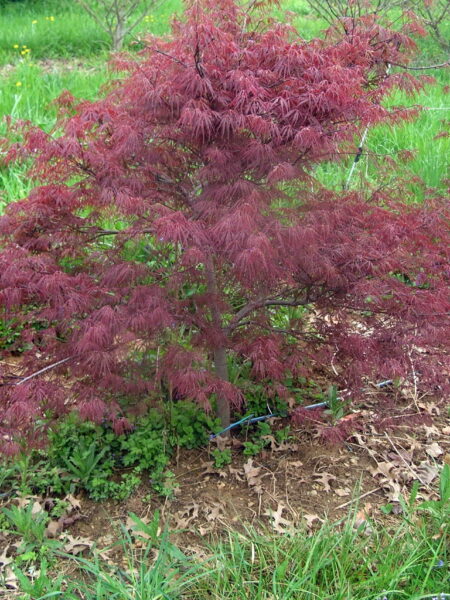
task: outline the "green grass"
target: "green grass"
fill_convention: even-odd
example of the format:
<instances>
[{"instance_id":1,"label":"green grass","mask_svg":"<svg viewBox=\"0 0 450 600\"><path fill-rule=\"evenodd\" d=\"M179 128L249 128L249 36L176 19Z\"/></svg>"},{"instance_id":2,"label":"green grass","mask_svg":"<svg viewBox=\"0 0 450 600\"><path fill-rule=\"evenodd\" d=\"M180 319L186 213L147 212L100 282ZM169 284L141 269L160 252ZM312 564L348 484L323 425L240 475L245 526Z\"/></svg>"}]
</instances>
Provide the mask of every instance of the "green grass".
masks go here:
<instances>
[{"instance_id":1,"label":"green grass","mask_svg":"<svg viewBox=\"0 0 450 600\"><path fill-rule=\"evenodd\" d=\"M22 589L32 593L26 598L39 599L50 597L90 600L243 600L415 600L430 598L450 599L448 562L449 556L445 538L448 527L432 520L423 521L412 512L407 512L392 528L373 523L367 528L355 526L354 518L350 517L339 523L325 522L313 535L301 527L290 533L278 535L268 531L259 532L249 526L242 533L227 531L204 547L201 559L190 551L181 552L166 533L159 533L159 514L155 513L153 521L145 525L136 516L137 531L133 536L125 529L115 547L124 557L121 565L104 561L96 551L86 558L66 557L77 565L77 575L71 575L69 587L61 591L65 584L60 581L56 591L51 576L40 582L35 594L28 578L20 582ZM143 550L135 542L140 530L146 537ZM202 542L195 538L190 540L197 549Z\"/></svg>"},{"instance_id":2,"label":"green grass","mask_svg":"<svg viewBox=\"0 0 450 600\"><path fill-rule=\"evenodd\" d=\"M25 59L9 70L4 72L4 76L0 81L0 114L9 115L15 120L19 119L28 120L48 131L53 127L56 117L57 109L53 102L64 90L69 90L75 97L94 100L98 95L99 90L108 80L110 76L104 63L89 64L85 62L81 65L76 63L52 65L45 67L36 64L29 59ZM33 184L24 174L26 168L22 165L12 165L8 167L0 167L0 211L2 205L23 197L29 192ZM0 136L6 133L6 124L0 122Z\"/></svg>"},{"instance_id":3,"label":"green grass","mask_svg":"<svg viewBox=\"0 0 450 600\"><path fill-rule=\"evenodd\" d=\"M44 59L86 57L107 58L109 46L109 37L76 2L71 0L26 0L14 2L7 2L0 5L2 23L8 25L0 27L0 64L14 63L27 54L34 59ZM129 45L137 37L150 33L159 35L168 31L171 16L181 10L181 0L165 0L149 16L150 20L144 20L127 40Z\"/></svg>"},{"instance_id":4,"label":"green grass","mask_svg":"<svg viewBox=\"0 0 450 600\"><path fill-rule=\"evenodd\" d=\"M434 138L440 133L446 130L445 122L450 118L450 97L445 92L443 84L439 81L434 85L427 85L426 88L411 98L400 92L395 92L386 104L392 106L411 106L416 105L424 107L417 118L393 126L383 125L377 126L370 130L364 145L364 154L353 173L350 183L350 188L357 188L364 184L367 179L374 184L382 183L379 166L383 164L383 156L397 159L401 151L411 151L414 157L404 163L400 161L396 170L396 175L411 180L415 175L422 179L426 187L433 187L445 189L444 180L448 175L448 157L450 153L450 137ZM323 184L334 189L342 189L347 181L354 157L351 156L340 163L326 163L317 168L316 175ZM423 194L422 187L415 184L411 186L411 196L420 200ZM355 152L359 141L355 139Z\"/></svg>"},{"instance_id":5,"label":"green grass","mask_svg":"<svg viewBox=\"0 0 450 600\"><path fill-rule=\"evenodd\" d=\"M0 114L9 114L15 119L26 119L48 130L52 127L57 113L51 102L66 88L79 98L94 99L109 76L105 65L108 57L108 38L76 2L65 0L26 0L11 2L2 1L0 8L5 26L0 29L0 64L4 65L0 82ZM374 184L379 184L380 158L384 155L395 157L399 151L408 150L414 154L414 159L398 169L398 174L407 178L420 177L427 186L441 187L448 174L448 155L450 151L450 138L433 139L444 128L442 121L450 117L450 99L443 86L448 82L448 74L437 70L438 86L428 86L414 100L397 93L390 100L391 104L421 104L428 108L415 121L391 127L379 126L370 131L364 148L371 156L364 157L358 164L351 181L351 188L362 184L361 176L366 177ZM319 35L327 24L312 15L304 0L286 0L274 12L276 18L289 20L306 40ZM32 184L24 175L23 167L15 166L0 169L0 206L26 195ZM171 15L181 10L181 0L167 0L160 4L133 35L139 36L148 31L157 35L168 31ZM325 163L317 168L316 175L325 186L341 189L346 182L353 158L352 156L339 163ZM443 55L430 37L420 42L422 47L421 62L441 61ZM411 198L421 200L423 192L419 185L411 185ZM130 37L127 48L137 48ZM0 125L0 134L6 130Z\"/></svg>"}]
</instances>

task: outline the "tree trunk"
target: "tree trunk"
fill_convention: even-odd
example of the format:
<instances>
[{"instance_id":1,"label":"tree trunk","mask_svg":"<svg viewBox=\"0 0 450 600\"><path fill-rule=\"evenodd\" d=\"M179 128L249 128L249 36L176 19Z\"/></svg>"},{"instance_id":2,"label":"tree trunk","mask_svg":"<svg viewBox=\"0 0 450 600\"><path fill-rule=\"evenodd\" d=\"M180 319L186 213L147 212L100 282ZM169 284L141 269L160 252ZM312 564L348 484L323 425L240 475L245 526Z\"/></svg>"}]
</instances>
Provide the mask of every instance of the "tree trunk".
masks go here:
<instances>
[{"instance_id":1,"label":"tree trunk","mask_svg":"<svg viewBox=\"0 0 450 600\"><path fill-rule=\"evenodd\" d=\"M213 347L213 359L215 372L217 376L225 381L229 381L228 372L226 350L225 346ZM208 293L217 298L218 291L213 259L208 255L205 266ZM228 400L218 397L217 400L217 414L223 428L230 426L230 406ZM222 321L220 312L216 304L213 303L211 310L212 321L217 330L223 334Z\"/></svg>"},{"instance_id":2,"label":"tree trunk","mask_svg":"<svg viewBox=\"0 0 450 600\"><path fill-rule=\"evenodd\" d=\"M125 22L121 20L118 21L115 29L112 34L112 48L113 52L119 52L122 48L126 32Z\"/></svg>"},{"instance_id":3,"label":"tree trunk","mask_svg":"<svg viewBox=\"0 0 450 600\"><path fill-rule=\"evenodd\" d=\"M223 346L214 350L214 364L216 375L225 381L229 381L228 374L226 350ZM230 405L227 399L217 397L217 414L223 428L230 426Z\"/></svg>"}]
</instances>

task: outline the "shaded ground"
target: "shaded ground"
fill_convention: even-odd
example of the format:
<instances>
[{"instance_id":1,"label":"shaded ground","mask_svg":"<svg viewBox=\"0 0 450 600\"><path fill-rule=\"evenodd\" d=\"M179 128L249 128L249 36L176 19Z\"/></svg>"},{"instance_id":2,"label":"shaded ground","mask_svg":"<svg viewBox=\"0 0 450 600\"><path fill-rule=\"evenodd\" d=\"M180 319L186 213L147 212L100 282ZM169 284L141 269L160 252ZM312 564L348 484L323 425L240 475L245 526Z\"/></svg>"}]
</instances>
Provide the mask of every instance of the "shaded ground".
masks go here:
<instances>
[{"instance_id":1,"label":"shaded ground","mask_svg":"<svg viewBox=\"0 0 450 600\"><path fill-rule=\"evenodd\" d=\"M125 502L94 502L82 494L66 497L67 505L59 521L50 520L45 534L60 541L59 548L69 554L80 556L95 547L98 555L113 567L126 569L127 563L121 547L114 544L128 531L136 549L143 547L149 537L144 524L156 524L158 532L167 527L172 541L187 554L201 558L209 555L211 546L204 545L231 530L243 531L250 524L257 529L282 534L299 527L313 531L326 518L336 522L355 508L355 524L359 526L370 518L390 527L398 524L404 498L407 502L413 481L419 481L418 500L438 498L440 467L450 463L450 424L448 402L427 398L420 399L410 390L404 390L401 397L394 397L392 393L370 392L361 406L340 419L352 423L353 431L341 445L323 444L324 424L313 420L296 428L288 419L272 419L273 432L291 423L292 435L279 444L273 435L267 437L268 447L255 457L243 455L244 433L236 429L228 439L219 438L202 450L181 450L172 462L174 492L171 498L163 498L152 491L150 481L143 485ZM20 594L12 565L20 546L20 537L0 530L0 575L6 582L3 593L10 599ZM37 497L4 499L3 505L33 506L33 512L50 511L56 499ZM232 450L232 463L220 469L214 467L211 452L216 448ZM63 573L69 580L75 573L75 564L64 560L57 563L55 575ZM384 417L379 416L380 402L384 409ZM138 524L130 516L130 512L138 516Z\"/></svg>"},{"instance_id":2,"label":"shaded ground","mask_svg":"<svg viewBox=\"0 0 450 600\"><path fill-rule=\"evenodd\" d=\"M212 443L208 450L181 451L171 466L177 487L172 498L162 499L151 492L150 486L142 485L126 503L109 502L97 503L80 497L82 518L76 522L70 533L108 545L117 534L120 523L126 524L128 513L133 512L145 521L150 520L156 509L160 511L160 524L170 527L181 546L198 545L205 536L219 533L227 528L240 529L246 524L269 527L281 533L303 523L312 528L323 519L339 520L355 505L359 509L358 519L363 520L367 516L377 519L390 519L385 513L387 504L393 514L401 512L400 498L407 499L413 481L420 481L419 499L437 499L438 471L443 462L450 464L450 422L446 408L431 400L406 404L389 417L390 427L385 431L369 423L370 409L365 409L358 415L362 420L360 431L352 435L340 446L326 446L318 440L315 426L295 429L292 438L278 445L272 437L271 448L251 458L242 455L242 437L232 437ZM232 448L233 463L220 469L214 467L209 451L218 446ZM288 420L274 419L274 427L286 426ZM403 415L396 427L391 420ZM413 417L420 422L413 427L410 422ZM137 527L127 520L131 529ZM426 417L432 417L432 424Z\"/></svg>"}]
</instances>

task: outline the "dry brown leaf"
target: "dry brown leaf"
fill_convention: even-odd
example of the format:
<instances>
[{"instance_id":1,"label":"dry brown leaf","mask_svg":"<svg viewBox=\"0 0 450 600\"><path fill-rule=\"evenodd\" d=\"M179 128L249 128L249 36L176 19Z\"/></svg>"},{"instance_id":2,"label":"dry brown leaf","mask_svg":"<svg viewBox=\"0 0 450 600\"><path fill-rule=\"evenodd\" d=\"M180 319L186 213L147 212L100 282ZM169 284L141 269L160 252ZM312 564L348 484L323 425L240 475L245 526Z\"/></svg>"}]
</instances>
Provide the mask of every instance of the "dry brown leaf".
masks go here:
<instances>
[{"instance_id":1,"label":"dry brown leaf","mask_svg":"<svg viewBox=\"0 0 450 600\"><path fill-rule=\"evenodd\" d=\"M13 562L13 557L8 557L7 554L10 546L9 545L5 547L3 551L0 555L0 572L2 572L7 566Z\"/></svg>"},{"instance_id":2,"label":"dry brown leaf","mask_svg":"<svg viewBox=\"0 0 450 600\"><path fill-rule=\"evenodd\" d=\"M253 459L249 458L247 462L243 466L248 486L252 488L257 493L262 493L262 481L263 473L261 475L262 467L255 467L253 464Z\"/></svg>"},{"instance_id":3,"label":"dry brown leaf","mask_svg":"<svg viewBox=\"0 0 450 600\"><path fill-rule=\"evenodd\" d=\"M239 449L244 447L244 442L237 438L233 437L231 439L231 447Z\"/></svg>"},{"instance_id":4,"label":"dry brown leaf","mask_svg":"<svg viewBox=\"0 0 450 600\"><path fill-rule=\"evenodd\" d=\"M88 549L90 549L94 544L93 540L79 536L77 537L71 536L73 535L66 534L65 538L65 542L64 549L68 554L77 555Z\"/></svg>"},{"instance_id":5,"label":"dry brown leaf","mask_svg":"<svg viewBox=\"0 0 450 600\"><path fill-rule=\"evenodd\" d=\"M289 530L293 528L293 522L286 519L281 515L285 509L283 504L279 503L276 511L269 509L264 512L264 515L269 516L273 529L280 533L285 533Z\"/></svg>"},{"instance_id":6,"label":"dry brown leaf","mask_svg":"<svg viewBox=\"0 0 450 600\"><path fill-rule=\"evenodd\" d=\"M433 442L432 444L428 445L425 449L426 453L433 458L437 458L442 455L445 452L437 442Z\"/></svg>"},{"instance_id":7,"label":"dry brown leaf","mask_svg":"<svg viewBox=\"0 0 450 600\"><path fill-rule=\"evenodd\" d=\"M42 512L43 508L41 504L42 497L36 496L26 495L28 496L21 496L14 499L14 502L17 504L18 508L24 508L28 507L30 503L33 503L32 513L35 514L39 512Z\"/></svg>"},{"instance_id":8,"label":"dry brown leaf","mask_svg":"<svg viewBox=\"0 0 450 600\"><path fill-rule=\"evenodd\" d=\"M299 461L288 461L287 466L293 468L299 468L303 466L303 462Z\"/></svg>"},{"instance_id":9,"label":"dry brown leaf","mask_svg":"<svg viewBox=\"0 0 450 600\"><path fill-rule=\"evenodd\" d=\"M416 450L422 450L423 446L421 442L413 438L409 437L408 438L409 451L412 453Z\"/></svg>"},{"instance_id":10,"label":"dry brown leaf","mask_svg":"<svg viewBox=\"0 0 450 600\"><path fill-rule=\"evenodd\" d=\"M217 504L213 506L208 506L204 508L204 512L207 520L210 522L214 522L224 515L224 510L222 506L218 504Z\"/></svg>"},{"instance_id":11,"label":"dry brown leaf","mask_svg":"<svg viewBox=\"0 0 450 600\"><path fill-rule=\"evenodd\" d=\"M262 436L262 439L270 441L270 450L274 452L290 451L294 451L298 450L298 444L290 443L286 441L278 443L275 437L271 435Z\"/></svg>"},{"instance_id":12,"label":"dry brown leaf","mask_svg":"<svg viewBox=\"0 0 450 600\"><path fill-rule=\"evenodd\" d=\"M222 451L228 447L230 447L229 446L231 442L231 438L228 436L226 436L221 435L216 437L211 441L212 444L216 444L218 449Z\"/></svg>"},{"instance_id":13,"label":"dry brown leaf","mask_svg":"<svg viewBox=\"0 0 450 600\"><path fill-rule=\"evenodd\" d=\"M85 517L83 515L78 513L73 513L75 514L66 515L62 515L59 520L61 522L62 528L62 529L66 529L66 528L71 526L72 524L81 519Z\"/></svg>"},{"instance_id":14,"label":"dry brown leaf","mask_svg":"<svg viewBox=\"0 0 450 600\"><path fill-rule=\"evenodd\" d=\"M349 488L338 488L334 490L334 493L340 497L342 497L350 495L351 492Z\"/></svg>"},{"instance_id":15,"label":"dry brown leaf","mask_svg":"<svg viewBox=\"0 0 450 600\"><path fill-rule=\"evenodd\" d=\"M136 535L140 538L145 540L152 539L150 535L140 529L140 525L133 520L130 516L127 516L125 527L131 534ZM149 523L150 519L144 515L140 519L145 525Z\"/></svg>"},{"instance_id":16,"label":"dry brown leaf","mask_svg":"<svg viewBox=\"0 0 450 600\"><path fill-rule=\"evenodd\" d=\"M0 588L0 596L2 595L2 591L8 592L8 596L4 596L6 599L9 595L8 591L9 592L17 591L19 588L17 581L17 577L15 573L10 566L6 567L1 579L2 579L2 585Z\"/></svg>"},{"instance_id":17,"label":"dry brown leaf","mask_svg":"<svg viewBox=\"0 0 450 600\"><path fill-rule=\"evenodd\" d=\"M199 511L199 504L193 502L187 506L182 510L177 512L175 516L176 521L175 522L175 529L185 529L190 522L197 518Z\"/></svg>"},{"instance_id":18,"label":"dry brown leaf","mask_svg":"<svg viewBox=\"0 0 450 600\"><path fill-rule=\"evenodd\" d=\"M314 521L318 521L322 523L323 523L323 519L321 519L318 515L314 514L304 514L303 517L306 521L308 529L309 528L311 528Z\"/></svg>"},{"instance_id":19,"label":"dry brown leaf","mask_svg":"<svg viewBox=\"0 0 450 600\"><path fill-rule=\"evenodd\" d=\"M54 538L62 531L62 523L58 520L53 520L48 523L48 524L46 528L46 533L47 537Z\"/></svg>"},{"instance_id":20,"label":"dry brown leaf","mask_svg":"<svg viewBox=\"0 0 450 600\"><path fill-rule=\"evenodd\" d=\"M34 515L44 512L44 508L40 502L36 501L34 502L33 503L31 513Z\"/></svg>"},{"instance_id":21,"label":"dry brown leaf","mask_svg":"<svg viewBox=\"0 0 450 600\"><path fill-rule=\"evenodd\" d=\"M201 466L203 469L200 474L200 476L202 476L210 474L215 474L216 472L213 461L208 461L206 462L201 462Z\"/></svg>"},{"instance_id":22,"label":"dry brown leaf","mask_svg":"<svg viewBox=\"0 0 450 600\"><path fill-rule=\"evenodd\" d=\"M440 415L440 410L439 406L435 403L430 401L426 402L418 402L418 406L423 409L425 413L438 416Z\"/></svg>"},{"instance_id":23,"label":"dry brown leaf","mask_svg":"<svg viewBox=\"0 0 450 600\"><path fill-rule=\"evenodd\" d=\"M388 452L387 457L394 465L399 466L403 466L405 463L410 464L413 458L412 452L409 452L403 449L393 452Z\"/></svg>"},{"instance_id":24,"label":"dry brown leaf","mask_svg":"<svg viewBox=\"0 0 450 600\"><path fill-rule=\"evenodd\" d=\"M64 514L57 520L53 520L49 522L46 528L46 533L47 537L55 537L62 531L83 517L80 513L74 513L71 515Z\"/></svg>"},{"instance_id":25,"label":"dry brown leaf","mask_svg":"<svg viewBox=\"0 0 450 600\"><path fill-rule=\"evenodd\" d=\"M287 451L291 452L295 452L299 449L299 445L295 443L286 441L284 441L279 444L275 449L274 447L274 452L287 452Z\"/></svg>"},{"instance_id":26,"label":"dry brown leaf","mask_svg":"<svg viewBox=\"0 0 450 600\"><path fill-rule=\"evenodd\" d=\"M235 469L230 466L228 468L231 475L235 477L238 480L236 481L243 482L244 480L244 476L243 478L244 472L242 469Z\"/></svg>"},{"instance_id":27,"label":"dry brown leaf","mask_svg":"<svg viewBox=\"0 0 450 600\"><path fill-rule=\"evenodd\" d=\"M443 459L443 462L446 464L450 465L450 453L446 453Z\"/></svg>"},{"instance_id":28,"label":"dry brown leaf","mask_svg":"<svg viewBox=\"0 0 450 600\"><path fill-rule=\"evenodd\" d=\"M355 431L352 435L352 438L356 440L357 444L365 448L367 447L367 441L365 437L363 435L356 432Z\"/></svg>"},{"instance_id":29,"label":"dry brown leaf","mask_svg":"<svg viewBox=\"0 0 450 600\"><path fill-rule=\"evenodd\" d=\"M381 487L387 492L386 495L388 502L399 502L401 495L401 486L398 482L391 480L385 480L381 482Z\"/></svg>"},{"instance_id":30,"label":"dry brown leaf","mask_svg":"<svg viewBox=\"0 0 450 600\"><path fill-rule=\"evenodd\" d=\"M326 472L322 472L322 473L314 475L315 481L317 483L319 483L323 485L324 491L328 493L329 492L331 491L330 481L336 480L338 478L337 477L331 474Z\"/></svg>"},{"instance_id":31,"label":"dry brown leaf","mask_svg":"<svg viewBox=\"0 0 450 600\"><path fill-rule=\"evenodd\" d=\"M63 499L68 502L72 508L72 509L81 511L81 503L80 499L77 498L71 494L69 494Z\"/></svg>"},{"instance_id":32,"label":"dry brown leaf","mask_svg":"<svg viewBox=\"0 0 450 600\"><path fill-rule=\"evenodd\" d=\"M416 471L421 480L426 484L430 484L436 477L438 473L438 469L426 462L422 462L417 468Z\"/></svg>"},{"instance_id":33,"label":"dry brown leaf","mask_svg":"<svg viewBox=\"0 0 450 600\"><path fill-rule=\"evenodd\" d=\"M373 469L369 469L373 477L380 475L389 480L394 479L395 475L394 471L395 465L391 462L381 462L377 463L377 467Z\"/></svg>"},{"instance_id":34,"label":"dry brown leaf","mask_svg":"<svg viewBox=\"0 0 450 600\"><path fill-rule=\"evenodd\" d=\"M422 426L425 431L426 437L428 438L434 436L438 436L440 435L440 431L439 430L436 426L433 425L431 426L424 425Z\"/></svg>"},{"instance_id":35,"label":"dry brown leaf","mask_svg":"<svg viewBox=\"0 0 450 600\"><path fill-rule=\"evenodd\" d=\"M209 474L216 475L217 475L222 478L226 478L227 476L226 471L223 469L219 469L215 467L214 466L214 462L212 461L208 461L206 462L202 462L201 465L205 469L199 474L202 476L211 475Z\"/></svg>"}]
</instances>

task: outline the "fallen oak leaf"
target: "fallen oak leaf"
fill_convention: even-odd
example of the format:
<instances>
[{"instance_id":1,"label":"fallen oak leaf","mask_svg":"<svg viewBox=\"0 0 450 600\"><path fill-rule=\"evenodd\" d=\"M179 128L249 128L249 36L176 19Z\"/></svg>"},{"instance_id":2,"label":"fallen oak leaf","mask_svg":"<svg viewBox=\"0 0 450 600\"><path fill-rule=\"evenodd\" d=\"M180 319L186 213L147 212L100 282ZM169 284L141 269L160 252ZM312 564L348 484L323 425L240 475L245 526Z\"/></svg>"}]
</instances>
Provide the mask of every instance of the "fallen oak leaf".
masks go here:
<instances>
[{"instance_id":1,"label":"fallen oak leaf","mask_svg":"<svg viewBox=\"0 0 450 600\"><path fill-rule=\"evenodd\" d=\"M244 478L241 476L245 474L243 470L241 469L235 469L230 466L227 468L229 469L230 475L234 476L237 480L237 481L242 482L244 481Z\"/></svg>"},{"instance_id":2,"label":"fallen oak leaf","mask_svg":"<svg viewBox=\"0 0 450 600\"><path fill-rule=\"evenodd\" d=\"M428 438L434 436L439 436L440 434L439 430L436 426L432 425L431 426L423 425L422 426L425 431L427 439Z\"/></svg>"},{"instance_id":3,"label":"fallen oak leaf","mask_svg":"<svg viewBox=\"0 0 450 600\"><path fill-rule=\"evenodd\" d=\"M399 483L395 481L387 479L381 482L381 486L383 490L387 491L386 496L389 502L400 502L401 492L401 487Z\"/></svg>"},{"instance_id":4,"label":"fallen oak leaf","mask_svg":"<svg viewBox=\"0 0 450 600\"><path fill-rule=\"evenodd\" d=\"M309 513L305 514L304 513L303 517L306 521L308 529L309 528L311 528L314 521L318 521L322 523L324 522L318 515L314 514L307 514Z\"/></svg>"},{"instance_id":5,"label":"fallen oak leaf","mask_svg":"<svg viewBox=\"0 0 450 600\"><path fill-rule=\"evenodd\" d=\"M77 555L94 546L94 542L90 539L81 537L82 536L75 537L69 534L65 534L65 542L64 549L68 554Z\"/></svg>"},{"instance_id":6,"label":"fallen oak leaf","mask_svg":"<svg viewBox=\"0 0 450 600\"><path fill-rule=\"evenodd\" d=\"M214 462L212 461L208 461L206 462L202 462L201 465L204 469L200 474L200 476L213 475L217 475L222 478L226 478L227 475L224 469L219 469L216 467L214 467Z\"/></svg>"},{"instance_id":7,"label":"fallen oak leaf","mask_svg":"<svg viewBox=\"0 0 450 600\"><path fill-rule=\"evenodd\" d=\"M264 516L269 516L273 529L280 533L285 533L289 530L293 528L293 523L281 516L285 508L283 504L279 503L276 511L269 509L264 512Z\"/></svg>"},{"instance_id":8,"label":"fallen oak leaf","mask_svg":"<svg viewBox=\"0 0 450 600\"><path fill-rule=\"evenodd\" d=\"M199 511L199 505L194 502L187 506L182 510L177 512L175 516L176 520L175 529L186 529L187 525L196 518L198 517Z\"/></svg>"},{"instance_id":9,"label":"fallen oak leaf","mask_svg":"<svg viewBox=\"0 0 450 600\"><path fill-rule=\"evenodd\" d=\"M266 435L261 437L261 439L266 440L270 442L270 449L272 452L293 451L298 450L298 444L285 441L278 443L276 439L273 435Z\"/></svg>"},{"instance_id":10,"label":"fallen oak leaf","mask_svg":"<svg viewBox=\"0 0 450 600\"><path fill-rule=\"evenodd\" d=\"M332 489L330 485L330 481L337 480L337 477L331 474L326 472L323 472L319 474L315 474L313 477L315 478L315 482L318 483L322 484L325 492L329 493Z\"/></svg>"},{"instance_id":11,"label":"fallen oak leaf","mask_svg":"<svg viewBox=\"0 0 450 600\"><path fill-rule=\"evenodd\" d=\"M67 501L74 510L81 510L81 501L77 498L71 494L69 494L65 496L64 501Z\"/></svg>"},{"instance_id":12,"label":"fallen oak leaf","mask_svg":"<svg viewBox=\"0 0 450 600\"><path fill-rule=\"evenodd\" d=\"M224 511L223 507L219 504L217 504L213 506L207 506L203 509L204 511L205 516L208 521L213 522L217 520L224 515Z\"/></svg>"},{"instance_id":13,"label":"fallen oak leaf","mask_svg":"<svg viewBox=\"0 0 450 600\"><path fill-rule=\"evenodd\" d=\"M299 461L288 461L287 463L287 467L290 468L299 468L303 466L303 462L298 460Z\"/></svg>"},{"instance_id":14,"label":"fallen oak leaf","mask_svg":"<svg viewBox=\"0 0 450 600\"><path fill-rule=\"evenodd\" d=\"M48 524L45 531L47 537L51 538L55 538L62 530L62 525L59 520L53 520L48 523Z\"/></svg>"},{"instance_id":15,"label":"fallen oak leaf","mask_svg":"<svg viewBox=\"0 0 450 600\"><path fill-rule=\"evenodd\" d=\"M420 477L420 480L427 484L429 484L434 480L438 474L438 469L432 465L423 461L417 468L417 473Z\"/></svg>"},{"instance_id":16,"label":"fallen oak leaf","mask_svg":"<svg viewBox=\"0 0 450 600\"><path fill-rule=\"evenodd\" d=\"M262 467L255 467L253 464L253 459L249 458L247 462L243 465L244 471L247 481L248 486L254 489L258 493L262 493L262 481L263 473L261 475Z\"/></svg>"},{"instance_id":17,"label":"fallen oak leaf","mask_svg":"<svg viewBox=\"0 0 450 600\"><path fill-rule=\"evenodd\" d=\"M0 572L5 569L8 565L12 563L14 559L11 557L7 556L8 551L10 546L9 545L5 547L3 551L0 555Z\"/></svg>"},{"instance_id":18,"label":"fallen oak leaf","mask_svg":"<svg viewBox=\"0 0 450 600\"><path fill-rule=\"evenodd\" d=\"M1 579L2 581L2 588L0 588L0 594L2 593L2 589L9 591L15 591L19 590L19 586L17 582L18 580L17 576L15 572L12 568L8 566L5 571Z\"/></svg>"},{"instance_id":19,"label":"fallen oak leaf","mask_svg":"<svg viewBox=\"0 0 450 600\"><path fill-rule=\"evenodd\" d=\"M432 444L428 445L425 449L426 453L433 458L437 458L442 455L445 452L437 442L433 442Z\"/></svg>"},{"instance_id":20,"label":"fallen oak leaf","mask_svg":"<svg viewBox=\"0 0 450 600\"><path fill-rule=\"evenodd\" d=\"M342 497L350 495L351 492L349 488L336 488L338 489L334 489L334 493L340 497Z\"/></svg>"},{"instance_id":21,"label":"fallen oak leaf","mask_svg":"<svg viewBox=\"0 0 450 600\"><path fill-rule=\"evenodd\" d=\"M389 480L394 480L395 476L393 472L395 468L394 463L390 462L378 462L376 468L371 468L369 469L373 477L380 475L385 478Z\"/></svg>"}]
</instances>

